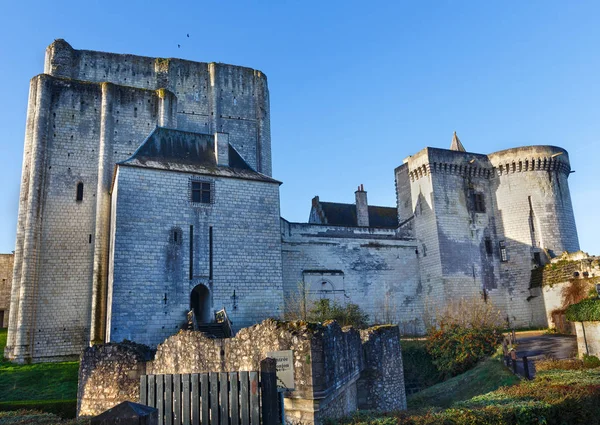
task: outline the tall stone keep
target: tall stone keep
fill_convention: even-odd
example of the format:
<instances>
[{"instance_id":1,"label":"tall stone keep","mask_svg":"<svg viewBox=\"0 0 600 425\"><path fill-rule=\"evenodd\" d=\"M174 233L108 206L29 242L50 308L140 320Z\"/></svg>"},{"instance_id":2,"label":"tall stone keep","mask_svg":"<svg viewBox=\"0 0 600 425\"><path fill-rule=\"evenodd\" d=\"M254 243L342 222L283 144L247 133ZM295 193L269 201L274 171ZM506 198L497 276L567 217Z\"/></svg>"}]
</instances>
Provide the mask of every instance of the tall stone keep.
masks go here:
<instances>
[{"instance_id":1,"label":"tall stone keep","mask_svg":"<svg viewBox=\"0 0 600 425\"><path fill-rule=\"evenodd\" d=\"M157 126L204 134L227 133L229 143L252 169L267 176L271 176L271 156L269 98L266 76L258 70L217 63L205 63L174 59L154 58L74 49L63 40L56 40L46 50L44 73L31 79L27 118L8 338L5 356L18 361L47 357L58 360L76 355L91 341L96 342L104 340L107 289L111 184L116 163L129 158Z\"/></svg>"}]
</instances>

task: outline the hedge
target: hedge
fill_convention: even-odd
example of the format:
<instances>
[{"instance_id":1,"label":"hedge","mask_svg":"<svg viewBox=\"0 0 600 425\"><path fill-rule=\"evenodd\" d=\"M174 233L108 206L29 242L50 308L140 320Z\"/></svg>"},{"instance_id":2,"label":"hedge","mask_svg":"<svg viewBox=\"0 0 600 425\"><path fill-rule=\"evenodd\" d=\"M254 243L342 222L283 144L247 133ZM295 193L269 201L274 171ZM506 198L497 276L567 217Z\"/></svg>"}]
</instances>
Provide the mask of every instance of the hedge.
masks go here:
<instances>
[{"instance_id":1,"label":"hedge","mask_svg":"<svg viewBox=\"0 0 600 425\"><path fill-rule=\"evenodd\" d=\"M69 400L38 400L16 401L12 401L0 402L0 411L27 410L34 410L54 414L64 418L75 418L76 414L77 402L76 398Z\"/></svg>"},{"instance_id":2,"label":"hedge","mask_svg":"<svg viewBox=\"0 0 600 425\"><path fill-rule=\"evenodd\" d=\"M566 319L572 322L595 321L600 321L600 299L587 299L575 304L569 306L566 310Z\"/></svg>"}]
</instances>

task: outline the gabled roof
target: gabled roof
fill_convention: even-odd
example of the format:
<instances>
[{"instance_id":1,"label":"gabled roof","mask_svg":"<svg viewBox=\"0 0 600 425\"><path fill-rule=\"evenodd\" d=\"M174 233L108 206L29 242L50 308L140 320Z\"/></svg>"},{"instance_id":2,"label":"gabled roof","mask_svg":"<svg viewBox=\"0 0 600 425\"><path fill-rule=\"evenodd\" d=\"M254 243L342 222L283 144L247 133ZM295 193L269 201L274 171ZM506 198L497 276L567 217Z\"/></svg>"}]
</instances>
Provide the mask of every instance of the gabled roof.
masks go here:
<instances>
[{"instance_id":1,"label":"gabled roof","mask_svg":"<svg viewBox=\"0 0 600 425\"><path fill-rule=\"evenodd\" d=\"M349 204L325 202L320 202L321 209L327 221L327 224L353 227L357 226L356 204ZM368 206L369 218L369 227L377 227L398 228L397 209L392 207Z\"/></svg>"},{"instance_id":2,"label":"gabled roof","mask_svg":"<svg viewBox=\"0 0 600 425\"><path fill-rule=\"evenodd\" d=\"M233 146L229 145L229 166L221 166L217 164L214 146L215 140L214 135L189 132L161 127L157 127L130 158L116 164L120 166L131 166L192 173L263 181L276 183L280 182L256 171L249 166Z\"/></svg>"}]
</instances>

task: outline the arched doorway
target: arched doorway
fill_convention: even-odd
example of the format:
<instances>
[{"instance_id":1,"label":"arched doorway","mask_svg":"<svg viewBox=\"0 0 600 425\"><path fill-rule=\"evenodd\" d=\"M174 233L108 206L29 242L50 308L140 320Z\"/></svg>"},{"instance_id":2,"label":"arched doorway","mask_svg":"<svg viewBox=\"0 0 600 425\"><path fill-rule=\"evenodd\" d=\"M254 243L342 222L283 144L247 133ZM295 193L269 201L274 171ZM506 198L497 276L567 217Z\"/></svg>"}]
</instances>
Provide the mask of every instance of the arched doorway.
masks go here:
<instances>
[{"instance_id":1,"label":"arched doorway","mask_svg":"<svg viewBox=\"0 0 600 425\"><path fill-rule=\"evenodd\" d=\"M204 284L199 284L192 290L190 303L195 315L196 321L199 324L205 323L209 323L212 321L211 306L210 291Z\"/></svg>"}]
</instances>

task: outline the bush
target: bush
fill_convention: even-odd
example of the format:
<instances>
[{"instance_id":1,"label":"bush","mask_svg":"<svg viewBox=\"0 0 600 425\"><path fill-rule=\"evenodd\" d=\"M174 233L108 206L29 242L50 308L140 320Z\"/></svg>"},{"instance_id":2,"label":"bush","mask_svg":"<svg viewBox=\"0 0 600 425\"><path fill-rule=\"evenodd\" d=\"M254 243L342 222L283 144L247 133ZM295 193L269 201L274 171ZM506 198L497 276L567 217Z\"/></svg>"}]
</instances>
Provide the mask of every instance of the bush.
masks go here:
<instances>
[{"instance_id":1,"label":"bush","mask_svg":"<svg viewBox=\"0 0 600 425\"><path fill-rule=\"evenodd\" d=\"M442 381L444 378L433 362L433 358L428 352L426 346L426 341L416 340L402 340L401 348L402 350L402 358L404 370L404 377L407 394L411 394L432 386Z\"/></svg>"},{"instance_id":2,"label":"bush","mask_svg":"<svg viewBox=\"0 0 600 425\"><path fill-rule=\"evenodd\" d=\"M335 320L342 326L352 326L359 329L365 329L368 325L368 315L362 311L358 305L349 303L345 306L342 306L336 302L331 303L330 299L321 299L315 303L308 313L308 321L323 322L331 320Z\"/></svg>"},{"instance_id":3,"label":"bush","mask_svg":"<svg viewBox=\"0 0 600 425\"><path fill-rule=\"evenodd\" d=\"M600 321L600 299L587 299L575 304L569 306L566 310L566 319L572 322L595 321Z\"/></svg>"},{"instance_id":4,"label":"bush","mask_svg":"<svg viewBox=\"0 0 600 425\"><path fill-rule=\"evenodd\" d=\"M503 335L500 329L495 327L468 328L455 324L442 326L440 329L430 329L428 335L427 350L431 355L438 370L447 376L453 376L462 373L475 366L478 361L494 353L497 347L503 339Z\"/></svg>"},{"instance_id":5,"label":"bush","mask_svg":"<svg viewBox=\"0 0 600 425\"><path fill-rule=\"evenodd\" d=\"M575 425L588 425L600 423L600 372L593 370L560 371L552 370L540 372L533 381L523 381L518 385L502 388L463 402L455 403L450 409L412 412L392 412L385 414L373 412L361 412L351 417L336 421L337 424L368 425L432 425L436 424L469 425L510 425L533 424L560 425L564 424Z\"/></svg>"},{"instance_id":6,"label":"bush","mask_svg":"<svg viewBox=\"0 0 600 425\"><path fill-rule=\"evenodd\" d=\"M0 411L12 411L25 409L30 410L34 410L42 412L49 413L65 418L75 418L76 414L77 399L71 400L36 400L0 402Z\"/></svg>"}]
</instances>

